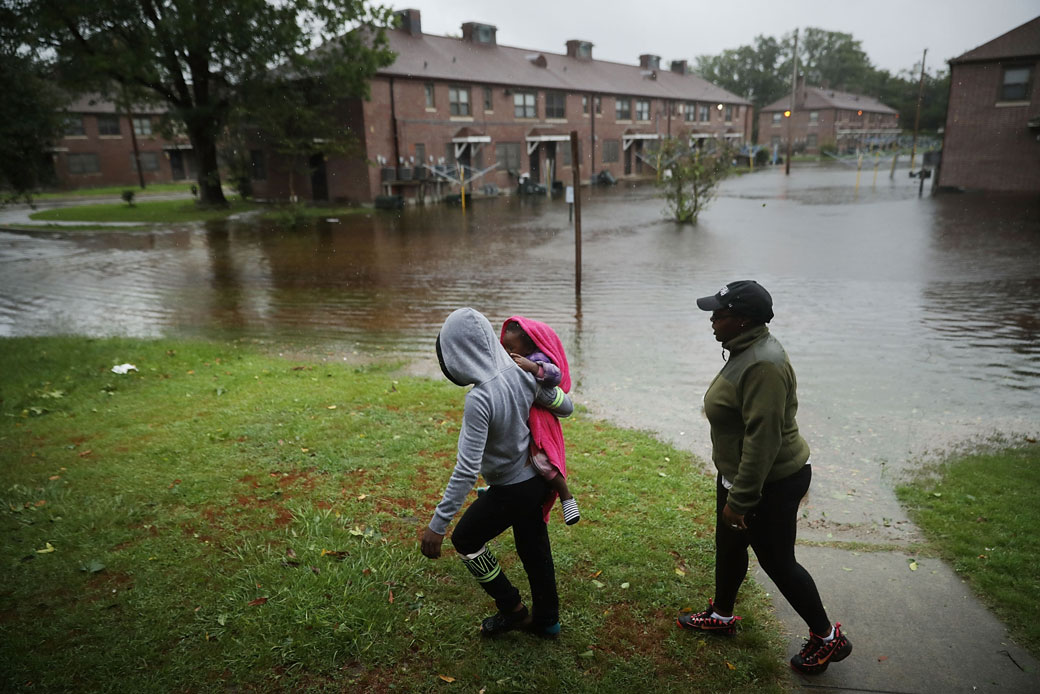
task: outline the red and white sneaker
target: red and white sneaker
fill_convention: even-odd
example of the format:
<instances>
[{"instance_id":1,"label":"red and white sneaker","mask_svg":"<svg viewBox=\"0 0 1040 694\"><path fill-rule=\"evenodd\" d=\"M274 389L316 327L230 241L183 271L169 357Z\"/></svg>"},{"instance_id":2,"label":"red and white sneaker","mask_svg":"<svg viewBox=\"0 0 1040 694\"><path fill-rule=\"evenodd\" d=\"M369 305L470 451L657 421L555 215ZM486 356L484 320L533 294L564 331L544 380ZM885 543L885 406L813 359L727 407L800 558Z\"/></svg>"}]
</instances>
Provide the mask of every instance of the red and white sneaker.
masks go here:
<instances>
[{"instance_id":1,"label":"red and white sneaker","mask_svg":"<svg viewBox=\"0 0 1040 694\"><path fill-rule=\"evenodd\" d=\"M737 630L737 623L742 619L737 615L728 620L713 617L714 609L713 604L710 600L708 609L702 612L680 615L676 621L678 626L684 629L726 635L734 635Z\"/></svg>"},{"instance_id":2,"label":"red and white sneaker","mask_svg":"<svg viewBox=\"0 0 1040 694\"><path fill-rule=\"evenodd\" d=\"M841 624L837 623L834 628L834 637L830 642L825 642L822 637L810 632L810 636L799 653L792 657L790 661L791 665L795 670L807 674L816 674L824 672L831 662L838 662L849 656L852 651L852 644L846 636L840 630Z\"/></svg>"}]
</instances>

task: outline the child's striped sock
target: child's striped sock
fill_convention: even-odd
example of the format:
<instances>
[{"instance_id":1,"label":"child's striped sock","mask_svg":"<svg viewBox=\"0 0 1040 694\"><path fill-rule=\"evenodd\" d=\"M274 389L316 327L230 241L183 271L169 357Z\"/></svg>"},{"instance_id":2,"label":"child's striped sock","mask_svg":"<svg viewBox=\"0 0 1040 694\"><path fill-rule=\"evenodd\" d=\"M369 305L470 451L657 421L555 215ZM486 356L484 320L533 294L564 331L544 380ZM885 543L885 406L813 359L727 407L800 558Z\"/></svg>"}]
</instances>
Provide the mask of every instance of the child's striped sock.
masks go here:
<instances>
[{"instance_id":1,"label":"child's striped sock","mask_svg":"<svg viewBox=\"0 0 1040 694\"><path fill-rule=\"evenodd\" d=\"M576 499L572 498L568 499L562 499L561 502L565 523L568 525L572 525L576 523L580 520L580 514Z\"/></svg>"}]
</instances>

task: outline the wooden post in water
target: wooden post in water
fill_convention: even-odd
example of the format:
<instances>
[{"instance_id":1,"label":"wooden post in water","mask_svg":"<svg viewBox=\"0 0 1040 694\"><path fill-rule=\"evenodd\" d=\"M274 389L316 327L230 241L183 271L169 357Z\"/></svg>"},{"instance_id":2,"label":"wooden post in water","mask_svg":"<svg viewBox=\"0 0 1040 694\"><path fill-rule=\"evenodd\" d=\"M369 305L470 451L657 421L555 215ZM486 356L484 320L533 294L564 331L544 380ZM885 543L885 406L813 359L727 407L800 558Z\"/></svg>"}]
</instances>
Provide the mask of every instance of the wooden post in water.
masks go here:
<instances>
[{"instance_id":1,"label":"wooden post in water","mask_svg":"<svg viewBox=\"0 0 1040 694\"><path fill-rule=\"evenodd\" d=\"M461 195L461 204L462 212L465 213L466 207L465 184L465 174L464 165L459 164L460 181Z\"/></svg>"},{"instance_id":2,"label":"wooden post in water","mask_svg":"<svg viewBox=\"0 0 1040 694\"><path fill-rule=\"evenodd\" d=\"M580 299L581 289L581 268L582 264L581 255L581 198L580 193L581 185L578 135L577 131L571 131L570 139L573 185L574 189L574 217L575 239L575 286L576 294Z\"/></svg>"}]
</instances>

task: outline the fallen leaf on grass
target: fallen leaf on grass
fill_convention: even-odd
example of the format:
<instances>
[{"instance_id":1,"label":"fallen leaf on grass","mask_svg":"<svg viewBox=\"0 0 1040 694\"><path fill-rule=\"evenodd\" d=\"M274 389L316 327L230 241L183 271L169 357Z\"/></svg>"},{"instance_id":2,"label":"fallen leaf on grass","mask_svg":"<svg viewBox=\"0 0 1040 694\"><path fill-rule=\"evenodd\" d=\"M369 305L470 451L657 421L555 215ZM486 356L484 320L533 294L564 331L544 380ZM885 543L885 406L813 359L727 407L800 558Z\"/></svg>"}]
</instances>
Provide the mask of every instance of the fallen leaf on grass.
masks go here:
<instances>
[{"instance_id":1,"label":"fallen leaf on grass","mask_svg":"<svg viewBox=\"0 0 1040 694\"><path fill-rule=\"evenodd\" d=\"M736 666L728 661L725 661L725 664L729 670L733 670L734 671L737 669Z\"/></svg>"},{"instance_id":2,"label":"fallen leaf on grass","mask_svg":"<svg viewBox=\"0 0 1040 694\"><path fill-rule=\"evenodd\" d=\"M910 570L912 571L916 571L918 569L918 565L916 561L917 560L910 560L908 565Z\"/></svg>"},{"instance_id":3,"label":"fallen leaf on grass","mask_svg":"<svg viewBox=\"0 0 1040 694\"><path fill-rule=\"evenodd\" d=\"M36 550L36 553L40 554L56 552L56 548L50 543L48 541L45 545L45 548Z\"/></svg>"},{"instance_id":4,"label":"fallen leaf on grass","mask_svg":"<svg viewBox=\"0 0 1040 694\"><path fill-rule=\"evenodd\" d=\"M687 573L681 569L677 568L674 571L677 576L684 577Z\"/></svg>"},{"instance_id":5,"label":"fallen leaf on grass","mask_svg":"<svg viewBox=\"0 0 1040 694\"><path fill-rule=\"evenodd\" d=\"M392 589L388 591L390 592L389 593L388 601L391 605L394 601L394 595Z\"/></svg>"},{"instance_id":6,"label":"fallen leaf on grass","mask_svg":"<svg viewBox=\"0 0 1040 694\"><path fill-rule=\"evenodd\" d=\"M593 585L597 588L601 589L605 587L604 583L597 580L592 580Z\"/></svg>"},{"instance_id":7,"label":"fallen leaf on grass","mask_svg":"<svg viewBox=\"0 0 1040 694\"><path fill-rule=\"evenodd\" d=\"M41 507L47 504L46 500L38 500L35 504L36 507Z\"/></svg>"},{"instance_id":8,"label":"fallen leaf on grass","mask_svg":"<svg viewBox=\"0 0 1040 694\"><path fill-rule=\"evenodd\" d=\"M86 450L88 451L83 451L79 453L78 452L78 457L83 458L91 455L93 451L91 450Z\"/></svg>"},{"instance_id":9,"label":"fallen leaf on grass","mask_svg":"<svg viewBox=\"0 0 1040 694\"><path fill-rule=\"evenodd\" d=\"M269 599L266 597L261 597L252 601L247 604L249 606L257 606L265 604Z\"/></svg>"},{"instance_id":10,"label":"fallen leaf on grass","mask_svg":"<svg viewBox=\"0 0 1040 694\"><path fill-rule=\"evenodd\" d=\"M286 554L289 558L291 558L295 559L297 556L294 550L291 547L287 549Z\"/></svg>"},{"instance_id":11,"label":"fallen leaf on grass","mask_svg":"<svg viewBox=\"0 0 1040 694\"><path fill-rule=\"evenodd\" d=\"M350 553L346 551L340 551L328 550L323 548L320 556L331 556L336 559L341 561L345 559Z\"/></svg>"},{"instance_id":12,"label":"fallen leaf on grass","mask_svg":"<svg viewBox=\"0 0 1040 694\"><path fill-rule=\"evenodd\" d=\"M455 681L455 678L441 674L437 676L442 680L448 683L451 683Z\"/></svg>"}]
</instances>

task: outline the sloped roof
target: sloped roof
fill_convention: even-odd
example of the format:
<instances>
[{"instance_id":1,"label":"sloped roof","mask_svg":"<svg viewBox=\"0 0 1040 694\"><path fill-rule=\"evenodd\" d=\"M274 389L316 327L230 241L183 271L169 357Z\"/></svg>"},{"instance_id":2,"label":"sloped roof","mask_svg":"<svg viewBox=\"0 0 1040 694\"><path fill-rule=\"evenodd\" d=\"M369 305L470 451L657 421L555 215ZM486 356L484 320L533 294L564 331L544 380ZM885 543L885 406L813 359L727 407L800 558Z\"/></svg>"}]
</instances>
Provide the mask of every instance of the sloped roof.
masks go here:
<instances>
[{"instance_id":1,"label":"sloped roof","mask_svg":"<svg viewBox=\"0 0 1040 694\"><path fill-rule=\"evenodd\" d=\"M77 95L73 97L66 109L69 113L91 113L106 114L125 113L124 107L118 106L112 101L95 93ZM153 103L137 103L132 106L132 112L136 114L163 114L169 109L165 106Z\"/></svg>"},{"instance_id":2,"label":"sloped roof","mask_svg":"<svg viewBox=\"0 0 1040 694\"><path fill-rule=\"evenodd\" d=\"M896 110L884 104L874 97L818 87L805 87L805 97L804 102L799 102L798 108L802 110L816 110L832 108L847 110L860 110L873 113L898 114ZM783 111L790 107L791 100L789 94L761 109L761 112Z\"/></svg>"},{"instance_id":3,"label":"sloped roof","mask_svg":"<svg viewBox=\"0 0 1040 694\"><path fill-rule=\"evenodd\" d=\"M427 34L413 35L400 29L388 32L389 46L398 57L391 66L379 70L379 74L417 79L445 80L515 87L609 94L689 101L751 105L748 101L693 74L682 74L661 69L651 72L642 70L639 66L570 57L566 55L499 45L485 45L461 39Z\"/></svg>"},{"instance_id":4,"label":"sloped roof","mask_svg":"<svg viewBox=\"0 0 1040 694\"><path fill-rule=\"evenodd\" d=\"M1040 15L1036 18L1025 23L982 45L949 61L951 64L982 61L987 61L1040 56Z\"/></svg>"}]
</instances>

